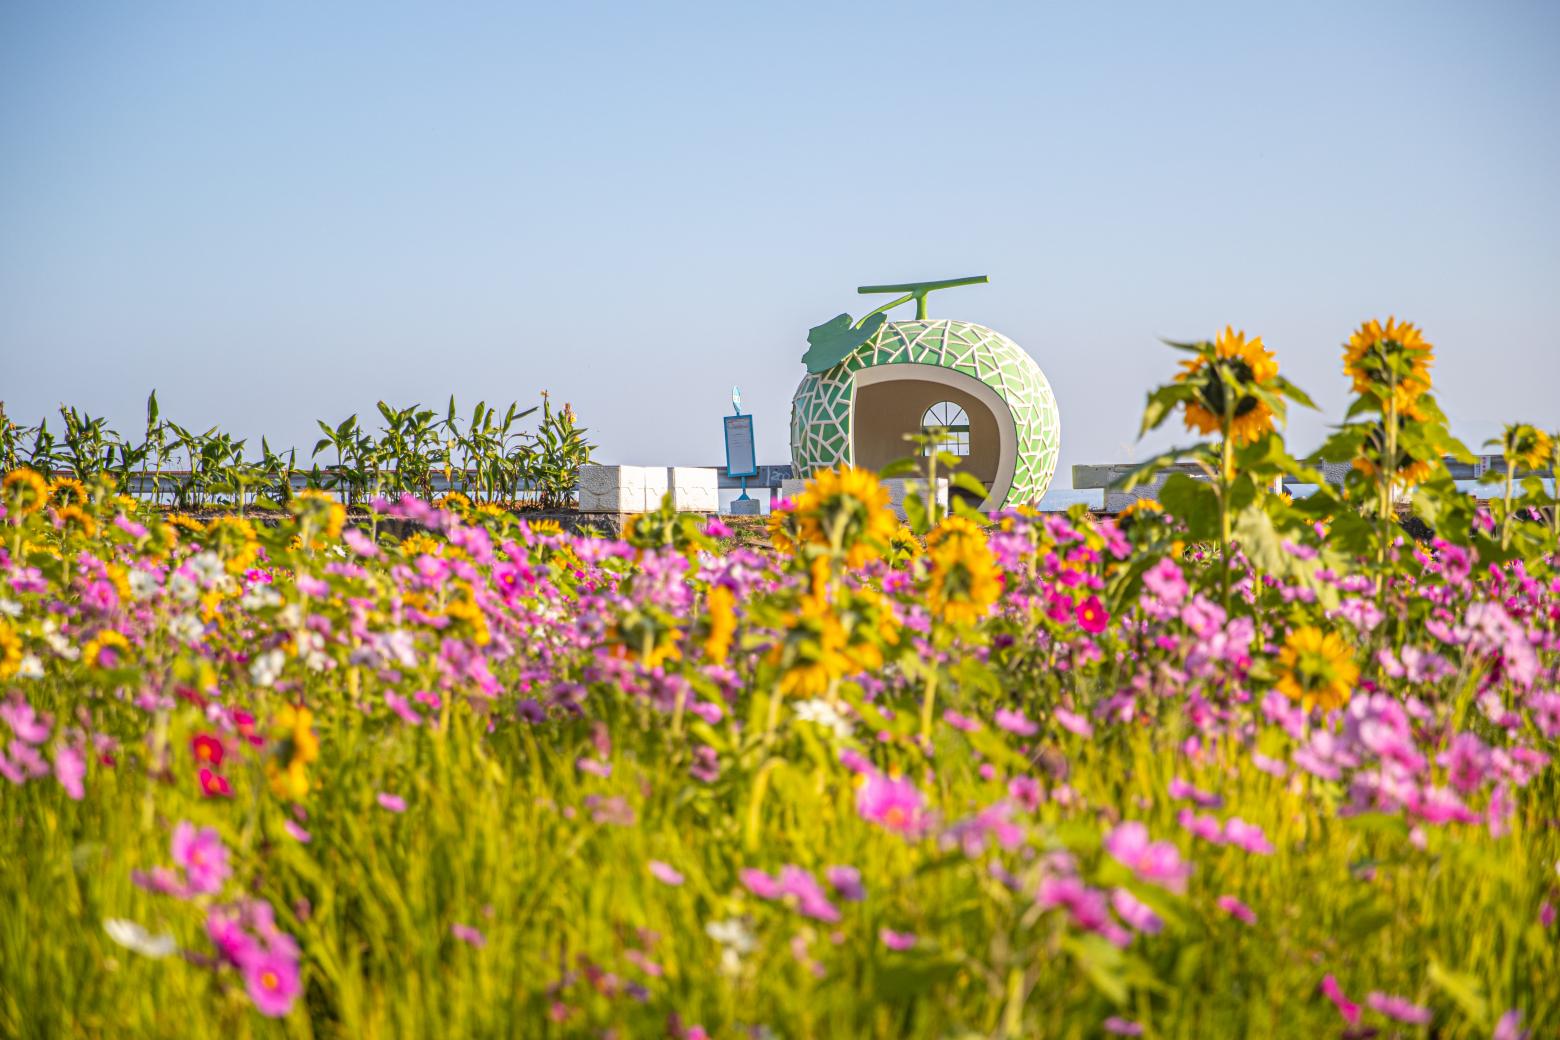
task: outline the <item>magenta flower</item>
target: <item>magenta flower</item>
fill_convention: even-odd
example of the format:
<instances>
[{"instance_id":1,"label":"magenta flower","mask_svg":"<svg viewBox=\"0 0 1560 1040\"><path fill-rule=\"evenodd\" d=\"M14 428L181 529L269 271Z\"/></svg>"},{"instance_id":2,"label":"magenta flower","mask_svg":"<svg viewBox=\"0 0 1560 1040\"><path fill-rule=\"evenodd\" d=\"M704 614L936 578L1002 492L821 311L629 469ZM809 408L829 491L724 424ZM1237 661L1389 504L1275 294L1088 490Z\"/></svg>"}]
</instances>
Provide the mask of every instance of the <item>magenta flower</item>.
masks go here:
<instances>
[{"instance_id":1,"label":"magenta flower","mask_svg":"<svg viewBox=\"0 0 1560 1040\"><path fill-rule=\"evenodd\" d=\"M1529 1040L1530 1032L1520 1028L1523 1013L1518 1009L1510 1009L1501 1016L1492 1035L1492 1040Z\"/></svg>"},{"instance_id":2,"label":"magenta flower","mask_svg":"<svg viewBox=\"0 0 1560 1040\"><path fill-rule=\"evenodd\" d=\"M389 811L400 813L405 811L407 804L402 797L388 792L379 792L376 796L376 800L379 806Z\"/></svg>"},{"instance_id":3,"label":"magenta flower","mask_svg":"<svg viewBox=\"0 0 1560 1040\"><path fill-rule=\"evenodd\" d=\"M1246 822L1239 817L1232 817L1224 824L1224 836L1227 842L1250 853L1261 855L1271 855L1274 851L1273 846L1269 843L1260 827Z\"/></svg>"},{"instance_id":4,"label":"magenta flower","mask_svg":"<svg viewBox=\"0 0 1560 1040\"><path fill-rule=\"evenodd\" d=\"M479 948L484 947L486 940L482 932L473 927L458 922L451 924L450 930L453 937L474 947Z\"/></svg>"},{"instance_id":5,"label":"magenta flower","mask_svg":"<svg viewBox=\"0 0 1560 1040\"><path fill-rule=\"evenodd\" d=\"M1118 1016L1110 1016L1102 1023L1105 1031L1114 1035L1125 1036L1140 1036L1143 1032L1143 1026L1138 1022Z\"/></svg>"},{"instance_id":6,"label":"magenta flower","mask_svg":"<svg viewBox=\"0 0 1560 1040\"><path fill-rule=\"evenodd\" d=\"M1150 842L1146 828L1141 822L1129 821L1118 825L1104 840L1105 850L1124 865L1132 869L1140 878L1177 892L1183 892L1191 870L1190 865L1183 862L1177 848L1169 842Z\"/></svg>"},{"instance_id":7,"label":"magenta flower","mask_svg":"<svg viewBox=\"0 0 1560 1040\"><path fill-rule=\"evenodd\" d=\"M289 1012L300 989L298 968L294 960L276 953L267 952L251 957L243 966L247 991L257 1010L269 1017L283 1017Z\"/></svg>"},{"instance_id":8,"label":"magenta flower","mask_svg":"<svg viewBox=\"0 0 1560 1040\"><path fill-rule=\"evenodd\" d=\"M184 820L176 826L171 845L172 856L176 864L184 869L187 880L187 891L192 894L210 894L219 891L231 872L227 852L217 831L210 828L197 829L190 823Z\"/></svg>"},{"instance_id":9,"label":"magenta flower","mask_svg":"<svg viewBox=\"0 0 1560 1040\"><path fill-rule=\"evenodd\" d=\"M1209 792L1203 791L1182 778L1178 776L1172 778L1168 786L1168 792L1171 798L1189 800L1202 808L1220 808L1224 802L1222 798Z\"/></svg>"},{"instance_id":10,"label":"magenta flower","mask_svg":"<svg viewBox=\"0 0 1560 1040\"><path fill-rule=\"evenodd\" d=\"M828 883L842 899L852 902L861 901L866 897L859 870L849 866L830 866L825 872L825 877Z\"/></svg>"},{"instance_id":11,"label":"magenta flower","mask_svg":"<svg viewBox=\"0 0 1560 1040\"><path fill-rule=\"evenodd\" d=\"M1216 899L1216 904L1220 909L1248 925L1255 925L1257 921L1257 915L1247 905L1230 895L1221 895Z\"/></svg>"},{"instance_id":12,"label":"magenta flower","mask_svg":"<svg viewBox=\"0 0 1560 1040\"><path fill-rule=\"evenodd\" d=\"M663 861L655 860L650 860L647 865L649 871L653 877L665 884L677 887L685 882L685 876Z\"/></svg>"},{"instance_id":13,"label":"magenta flower","mask_svg":"<svg viewBox=\"0 0 1560 1040\"><path fill-rule=\"evenodd\" d=\"M879 930L879 938L889 949L897 951L905 951L913 948L917 942L917 936L912 933L895 931L885 927Z\"/></svg>"},{"instance_id":14,"label":"magenta flower","mask_svg":"<svg viewBox=\"0 0 1560 1040\"><path fill-rule=\"evenodd\" d=\"M1433 1017L1431 1009L1416 1005L1404 998L1373 991L1367 996L1367 1003L1372 1009L1385 1016L1412 1025L1425 1025L1430 1023Z\"/></svg>"},{"instance_id":15,"label":"magenta flower","mask_svg":"<svg viewBox=\"0 0 1560 1040\"><path fill-rule=\"evenodd\" d=\"M1188 588L1184 575L1179 566L1171 557L1165 555L1157 564L1144 574L1143 581L1146 589L1168 605L1173 606L1179 605L1184 598Z\"/></svg>"},{"instance_id":16,"label":"magenta flower","mask_svg":"<svg viewBox=\"0 0 1560 1040\"><path fill-rule=\"evenodd\" d=\"M858 812L864 819L909 836L919 835L925 824L923 798L916 786L907 779L887 777L880 773L871 772L858 790L857 797Z\"/></svg>"},{"instance_id":17,"label":"magenta flower","mask_svg":"<svg viewBox=\"0 0 1560 1040\"><path fill-rule=\"evenodd\" d=\"M29 744L41 744L49 736L51 719L48 715L40 715L19 695L15 695L11 699L0 704L0 719L6 721L18 739Z\"/></svg>"},{"instance_id":18,"label":"magenta flower","mask_svg":"<svg viewBox=\"0 0 1560 1040\"><path fill-rule=\"evenodd\" d=\"M1062 726L1074 734L1087 739L1093 736L1092 725L1084 716L1061 707L1056 707L1053 711L1053 715Z\"/></svg>"},{"instance_id":19,"label":"magenta flower","mask_svg":"<svg viewBox=\"0 0 1560 1040\"><path fill-rule=\"evenodd\" d=\"M1329 974L1321 981L1320 988L1322 992L1335 1006L1341 1015L1350 1025L1358 1024L1362 1010L1359 1005L1349 1000L1343 993L1333 974Z\"/></svg>"},{"instance_id":20,"label":"magenta flower","mask_svg":"<svg viewBox=\"0 0 1560 1040\"><path fill-rule=\"evenodd\" d=\"M1104 631L1109 621L1109 615L1098 597L1092 595L1077 604L1075 612L1078 623L1085 632L1092 634L1098 634Z\"/></svg>"},{"instance_id":21,"label":"magenta flower","mask_svg":"<svg viewBox=\"0 0 1560 1040\"><path fill-rule=\"evenodd\" d=\"M1039 725L1030 720L1021 712L1014 710L999 708L994 712L994 721L998 727L1020 736L1026 737L1035 735L1039 730Z\"/></svg>"},{"instance_id":22,"label":"magenta flower","mask_svg":"<svg viewBox=\"0 0 1560 1040\"><path fill-rule=\"evenodd\" d=\"M1112 905L1120 918L1135 930L1145 934L1158 934L1163 928L1163 920L1146 904L1125 888L1116 888L1111 895Z\"/></svg>"},{"instance_id":23,"label":"magenta flower","mask_svg":"<svg viewBox=\"0 0 1560 1040\"><path fill-rule=\"evenodd\" d=\"M287 834L295 840L305 844L309 843L312 839L310 833L297 823L290 819L286 819L282 825Z\"/></svg>"},{"instance_id":24,"label":"magenta flower","mask_svg":"<svg viewBox=\"0 0 1560 1040\"><path fill-rule=\"evenodd\" d=\"M784 889L779 880L763 871L751 868L745 868L739 872L739 878L745 887L755 895L762 899L769 900L777 899L784 894Z\"/></svg>"},{"instance_id":25,"label":"magenta flower","mask_svg":"<svg viewBox=\"0 0 1560 1040\"><path fill-rule=\"evenodd\" d=\"M65 745L56 750L54 760L54 770L56 778L72 800L80 801L84 796L84 779L86 771L86 759L79 746Z\"/></svg>"},{"instance_id":26,"label":"magenta flower","mask_svg":"<svg viewBox=\"0 0 1560 1040\"><path fill-rule=\"evenodd\" d=\"M1223 844L1225 840L1224 829L1216 818L1207 814L1195 814L1188 809L1181 809L1176 817L1179 825L1197 837L1213 844Z\"/></svg>"}]
</instances>

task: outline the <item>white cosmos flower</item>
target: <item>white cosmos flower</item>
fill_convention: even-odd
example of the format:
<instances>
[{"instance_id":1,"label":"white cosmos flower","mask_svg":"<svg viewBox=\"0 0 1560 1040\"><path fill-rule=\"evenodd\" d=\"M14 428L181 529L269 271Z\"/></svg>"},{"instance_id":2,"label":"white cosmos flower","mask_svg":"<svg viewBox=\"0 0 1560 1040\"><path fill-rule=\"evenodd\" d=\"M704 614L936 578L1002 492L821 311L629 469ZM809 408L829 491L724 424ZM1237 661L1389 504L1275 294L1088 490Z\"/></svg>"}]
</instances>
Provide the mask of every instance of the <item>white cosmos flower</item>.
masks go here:
<instances>
[{"instance_id":1,"label":"white cosmos flower","mask_svg":"<svg viewBox=\"0 0 1560 1040\"><path fill-rule=\"evenodd\" d=\"M853 728L851 722L830 703L822 699L813 699L794 703L793 710L798 719L816 724L831 730L841 738L847 738L852 734Z\"/></svg>"},{"instance_id":2,"label":"white cosmos flower","mask_svg":"<svg viewBox=\"0 0 1560 1040\"><path fill-rule=\"evenodd\" d=\"M153 935L136 922L124 919L111 918L103 920L104 929L113 941L137 953L154 958L166 957L178 951L176 942L171 934Z\"/></svg>"}]
</instances>

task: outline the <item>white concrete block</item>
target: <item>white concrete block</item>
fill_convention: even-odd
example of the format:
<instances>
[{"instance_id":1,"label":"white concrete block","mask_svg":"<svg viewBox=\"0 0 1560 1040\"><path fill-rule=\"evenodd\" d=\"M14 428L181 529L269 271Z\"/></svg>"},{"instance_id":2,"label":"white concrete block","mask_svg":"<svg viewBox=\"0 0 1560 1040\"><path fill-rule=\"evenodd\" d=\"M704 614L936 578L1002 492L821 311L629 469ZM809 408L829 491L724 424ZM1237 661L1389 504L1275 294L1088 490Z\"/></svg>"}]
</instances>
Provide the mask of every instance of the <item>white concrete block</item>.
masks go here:
<instances>
[{"instance_id":1,"label":"white concrete block","mask_svg":"<svg viewBox=\"0 0 1560 1040\"><path fill-rule=\"evenodd\" d=\"M673 497L674 507L680 512L693 512L714 513L718 511L718 484L717 471L713 468L673 466L666 469L668 488Z\"/></svg>"},{"instance_id":2,"label":"white concrete block","mask_svg":"<svg viewBox=\"0 0 1560 1040\"><path fill-rule=\"evenodd\" d=\"M780 498L785 499L790 499L801 493L805 486L805 480L798 478L786 478L781 481L780 490Z\"/></svg>"},{"instance_id":3,"label":"white concrete block","mask_svg":"<svg viewBox=\"0 0 1560 1040\"><path fill-rule=\"evenodd\" d=\"M646 495L646 471L643 466L585 465L580 468L578 486L580 511L586 512L637 513L644 511Z\"/></svg>"},{"instance_id":4,"label":"white concrete block","mask_svg":"<svg viewBox=\"0 0 1560 1040\"><path fill-rule=\"evenodd\" d=\"M893 478L882 481L883 486L889 491L890 506L902 521L907 518L904 506L905 498L912 493L925 497L927 481L923 478ZM946 511L948 507L949 481L945 478L937 478L936 498L939 508Z\"/></svg>"},{"instance_id":5,"label":"white concrete block","mask_svg":"<svg viewBox=\"0 0 1560 1040\"><path fill-rule=\"evenodd\" d=\"M669 490L669 469L665 467L643 467L644 498L641 510L647 512L654 511L660 507L663 499Z\"/></svg>"}]
</instances>

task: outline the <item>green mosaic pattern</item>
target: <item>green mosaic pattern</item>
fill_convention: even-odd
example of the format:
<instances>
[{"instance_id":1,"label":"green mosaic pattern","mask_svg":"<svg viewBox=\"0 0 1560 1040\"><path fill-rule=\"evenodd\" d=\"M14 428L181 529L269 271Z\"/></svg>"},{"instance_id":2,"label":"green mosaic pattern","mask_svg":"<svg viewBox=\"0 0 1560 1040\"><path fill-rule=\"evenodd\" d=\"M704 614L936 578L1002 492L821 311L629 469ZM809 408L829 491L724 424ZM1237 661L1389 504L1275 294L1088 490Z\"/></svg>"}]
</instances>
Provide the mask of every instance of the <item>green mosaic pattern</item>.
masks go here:
<instances>
[{"instance_id":1,"label":"green mosaic pattern","mask_svg":"<svg viewBox=\"0 0 1560 1040\"><path fill-rule=\"evenodd\" d=\"M1039 501L1054 476L1060 441L1059 413L1051 387L1037 363L1013 341L992 329L971 323L943 319L895 321L885 324L875 336L830 369L803 378L793 398L791 418L792 461L797 477L808 477L816 470L851 462L850 412L856 371L886 364L923 364L952 369L986 383L1010 405L1017 431L1018 446L1013 485L1001 507Z\"/></svg>"}]
</instances>

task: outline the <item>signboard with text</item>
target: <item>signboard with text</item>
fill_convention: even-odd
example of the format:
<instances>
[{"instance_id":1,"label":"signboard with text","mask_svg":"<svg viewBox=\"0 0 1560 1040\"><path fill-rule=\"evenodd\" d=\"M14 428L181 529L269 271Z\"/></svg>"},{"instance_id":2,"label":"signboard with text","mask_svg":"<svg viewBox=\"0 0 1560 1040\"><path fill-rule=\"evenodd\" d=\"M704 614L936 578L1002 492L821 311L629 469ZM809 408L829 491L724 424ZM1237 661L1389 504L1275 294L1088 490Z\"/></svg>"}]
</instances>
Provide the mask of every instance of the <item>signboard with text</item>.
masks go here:
<instances>
[{"instance_id":1,"label":"signboard with text","mask_svg":"<svg viewBox=\"0 0 1560 1040\"><path fill-rule=\"evenodd\" d=\"M749 477L758 475L751 414L738 414L724 417L724 426L727 475L733 477Z\"/></svg>"}]
</instances>

